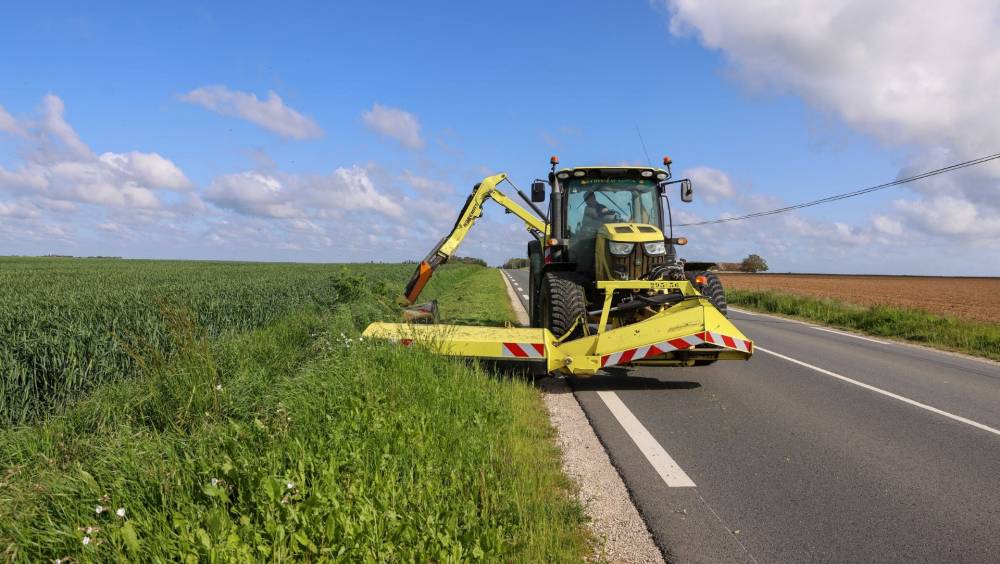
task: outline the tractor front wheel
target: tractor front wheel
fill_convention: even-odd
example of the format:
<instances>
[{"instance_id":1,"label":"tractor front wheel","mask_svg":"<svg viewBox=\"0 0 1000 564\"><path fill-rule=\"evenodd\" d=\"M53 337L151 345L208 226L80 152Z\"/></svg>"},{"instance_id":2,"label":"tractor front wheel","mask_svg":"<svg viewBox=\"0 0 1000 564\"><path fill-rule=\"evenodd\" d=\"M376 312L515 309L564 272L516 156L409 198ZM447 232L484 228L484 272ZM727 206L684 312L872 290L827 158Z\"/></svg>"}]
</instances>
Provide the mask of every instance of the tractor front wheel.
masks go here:
<instances>
[{"instance_id":1,"label":"tractor front wheel","mask_svg":"<svg viewBox=\"0 0 1000 564\"><path fill-rule=\"evenodd\" d=\"M580 278L573 273L565 272L550 272L543 276L539 293L540 297L540 304L539 315L542 327L546 328L557 338L561 338L569 332L569 340L584 335L583 323L586 323L586 297Z\"/></svg>"}]
</instances>

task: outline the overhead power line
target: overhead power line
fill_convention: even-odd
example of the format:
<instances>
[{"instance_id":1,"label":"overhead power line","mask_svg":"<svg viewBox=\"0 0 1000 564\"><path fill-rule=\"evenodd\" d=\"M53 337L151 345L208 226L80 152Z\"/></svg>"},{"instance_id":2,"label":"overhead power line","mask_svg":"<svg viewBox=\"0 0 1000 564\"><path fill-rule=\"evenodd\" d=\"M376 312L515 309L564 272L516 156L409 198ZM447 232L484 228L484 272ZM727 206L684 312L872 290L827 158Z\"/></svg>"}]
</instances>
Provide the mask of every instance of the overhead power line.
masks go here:
<instances>
[{"instance_id":1,"label":"overhead power line","mask_svg":"<svg viewBox=\"0 0 1000 564\"><path fill-rule=\"evenodd\" d=\"M918 180L995 160L1000 158L1000 153L997 153L922 173L917 175L892 181L850 192L838 194L811 201L766 211L757 212L734 217L730 217L704 221L678 224L675 226L699 226L716 224L768 216L822 204L854 197L897 186Z\"/></svg>"}]
</instances>

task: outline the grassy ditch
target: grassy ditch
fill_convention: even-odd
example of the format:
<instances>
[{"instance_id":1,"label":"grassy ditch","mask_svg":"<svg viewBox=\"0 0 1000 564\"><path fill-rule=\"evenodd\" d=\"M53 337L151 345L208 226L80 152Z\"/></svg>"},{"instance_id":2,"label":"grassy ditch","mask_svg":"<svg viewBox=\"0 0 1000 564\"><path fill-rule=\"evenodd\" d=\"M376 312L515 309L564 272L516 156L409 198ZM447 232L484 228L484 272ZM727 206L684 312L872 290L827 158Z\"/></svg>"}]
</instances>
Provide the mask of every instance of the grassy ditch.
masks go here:
<instances>
[{"instance_id":1,"label":"grassy ditch","mask_svg":"<svg viewBox=\"0 0 1000 564\"><path fill-rule=\"evenodd\" d=\"M34 423L0 430L0 553L5 561L183 560L188 561L318 560L359 561L579 561L589 550L582 514L562 473L539 392L524 383L495 376L478 367L407 348L359 339L360 330L371 320L393 318L394 284L410 273L403 266L377 280L353 274L342 280L346 289L332 308L304 307L251 330L210 336L191 311L177 310L166 318L171 354L143 356L140 370L130 377L94 386L87 394ZM469 310L451 309L456 295L469 299L495 290L495 299L480 302L482 318L503 317L508 306L497 271L458 265L444 269L427 290L454 319Z\"/></svg>"},{"instance_id":2,"label":"grassy ditch","mask_svg":"<svg viewBox=\"0 0 1000 564\"><path fill-rule=\"evenodd\" d=\"M812 298L772 291L728 290L727 295L728 303L754 310L775 313L878 336L893 338L996 360L1000 360L1000 326L996 325L942 316L919 310L882 306L862 306L833 300Z\"/></svg>"},{"instance_id":3,"label":"grassy ditch","mask_svg":"<svg viewBox=\"0 0 1000 564\"><path fill-rule=\"evenodd\" d=\"M456 265L447 265L437 271L431 283L421 295L420 301L439 298L439 311L442 322L457 324L500 326L508 322L513 323L516 319L506 292L506 287L497 269L478 268Z\"/></svg>"}]
</instances>

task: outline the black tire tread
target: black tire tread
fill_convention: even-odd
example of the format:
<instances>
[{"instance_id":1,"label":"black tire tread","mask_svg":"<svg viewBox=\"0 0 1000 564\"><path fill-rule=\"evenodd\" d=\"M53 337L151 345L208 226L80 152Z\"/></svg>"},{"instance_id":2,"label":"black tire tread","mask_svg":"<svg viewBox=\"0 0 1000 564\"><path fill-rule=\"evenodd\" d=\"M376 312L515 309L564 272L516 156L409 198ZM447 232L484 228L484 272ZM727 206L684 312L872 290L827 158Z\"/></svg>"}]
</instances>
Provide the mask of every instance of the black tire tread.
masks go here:
<instances>
[{"instance_id":1,"label":"black tire tread","mask_svg":"<svg viewBox=\"0 0 1000 564\"><path fill-rule=\"evenodd\" d=\"M543 278L540 291L543 296L542 304L549 304L549 311L547 327L558 339L564 336L577 320L582 316L586 316L587 308L586 297L583 285L583 278L576 273L568 272L549 272ZM569 338L574 338L583 334L583 328L578 324ZM539 317L545 320L546 316L543 312L539 312Z\"/></svg>"},{"instance_id":2,"label":"black tire tread","mask_svg":"<svg viewBox=\"0 0 1000 564\"><path fill-rule=\"evenodd\" d=\"M728 316L727 307L727 302L724 289L721 281L714 273L706 271L686 272L688 279L693 283L695 277L701 275L706 277L707 283L699 289L708 299L724 316Z\"/></svg>"}]
</instances>

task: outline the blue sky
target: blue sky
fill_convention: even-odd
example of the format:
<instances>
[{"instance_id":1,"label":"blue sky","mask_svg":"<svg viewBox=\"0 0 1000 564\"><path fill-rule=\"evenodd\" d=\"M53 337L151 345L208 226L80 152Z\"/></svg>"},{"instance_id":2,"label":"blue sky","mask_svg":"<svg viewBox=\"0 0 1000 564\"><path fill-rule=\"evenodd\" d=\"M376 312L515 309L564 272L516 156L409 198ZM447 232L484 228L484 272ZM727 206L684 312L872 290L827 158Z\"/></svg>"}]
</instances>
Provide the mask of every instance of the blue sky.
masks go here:
<instances>
[{"instance_id":1,"label":"blue sky","mask_svg":"<svg viewBox=\"0 0 1000 564\"><path fill-rule=\"evenodd\" d=\"M324 261L417 259L447 230L472 184L493 171L505 171L522 187L546 172L549 154L559 154L564 165L645 162L636 131L638 124L654 163L668 153L675 161L675 173L692 173L699 201L680 209L679 218L699 220L803 201L896 178L901 171L922 170L1000 150L993 125L974 114L989 102L964 98L968 89L935 89L936 82L998 81L996 69L955 70L955 59L922 55L921 27L974 36L959 42L957 58L971 53L995 57L997 41L968 21L933 22L912 6L887 27L843 34L865 20L864 3L846 1L745 12L741 2L59 4L8 7L0 25L0 254L94 254L152 258ZM999 275L1000 198L996 197L998 167L923 186L893 190L780 217L690 230L690 259L734 260L760 252L777 271L942 273L927 252L950 252L973 260L969 274ZM460 252L497 262L521 254L528 235L496 207ZM907 23L914 37L894 34L892 23Z\"/></svg>"}]
</instances>

